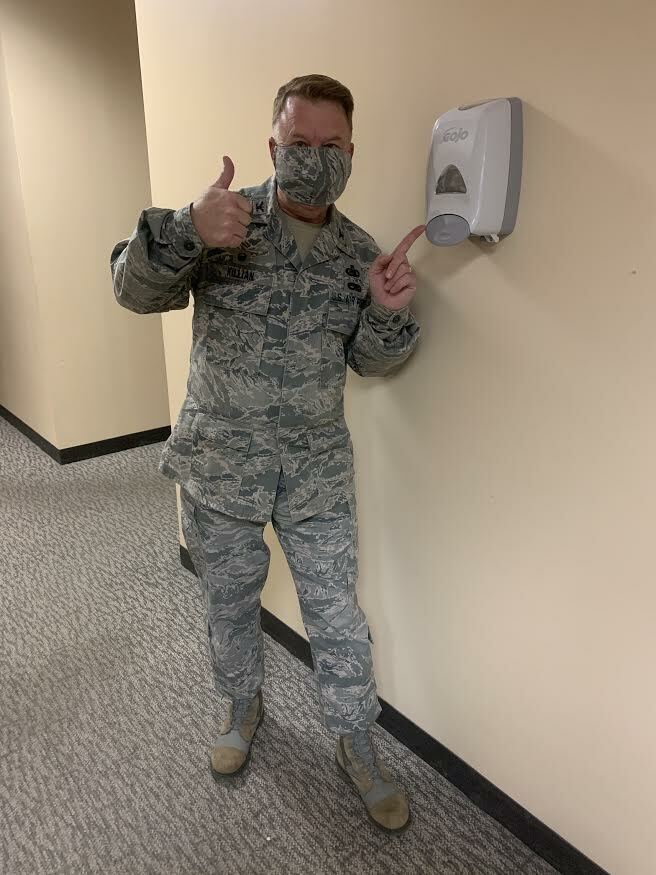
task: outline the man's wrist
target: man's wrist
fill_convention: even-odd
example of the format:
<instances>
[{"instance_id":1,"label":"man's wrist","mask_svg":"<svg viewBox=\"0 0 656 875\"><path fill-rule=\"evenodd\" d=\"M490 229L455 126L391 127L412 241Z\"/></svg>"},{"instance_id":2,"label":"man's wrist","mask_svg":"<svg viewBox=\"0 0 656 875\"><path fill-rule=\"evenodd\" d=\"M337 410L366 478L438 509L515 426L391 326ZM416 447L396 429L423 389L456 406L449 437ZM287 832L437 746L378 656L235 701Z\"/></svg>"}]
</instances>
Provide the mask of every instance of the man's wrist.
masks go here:
<instances>
[{"instance_id":1,"label":"man's wrist","mask_svg":"<svg viewBox=\"0 0 656 875\"><path fill-rule=\"evenodd\" d=\"M171 242L177 252L182 258L193 259L199 256L203 248L203 242L198 233L191 217L191 205L187 205L173 213L171 225L172 237Z\"/></svg>"},{"instance_id":2,"label":"man's wrist","mask_svg":"<svg viewBox=\"0 0 656 875\"><path fill-rule=\"evenodd\" d=\"M408 306L395 310L387 307L372 299L367 309L370 318L375 322L393 329L399 329L405 325L410 317L410 310Z\"/></svg>"}]
</instances>

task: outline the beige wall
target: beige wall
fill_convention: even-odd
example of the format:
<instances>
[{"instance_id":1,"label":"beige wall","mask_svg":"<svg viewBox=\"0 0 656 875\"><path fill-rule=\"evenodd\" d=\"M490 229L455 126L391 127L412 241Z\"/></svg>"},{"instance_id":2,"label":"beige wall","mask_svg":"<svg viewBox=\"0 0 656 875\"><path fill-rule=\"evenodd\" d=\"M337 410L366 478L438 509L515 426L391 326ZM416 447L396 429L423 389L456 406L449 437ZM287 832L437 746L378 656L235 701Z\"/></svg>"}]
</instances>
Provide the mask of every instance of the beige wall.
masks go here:
<instances>
[{"instance_id":1,"label":"beige wall","mask_svg":"<svg viewBox=\"0 0 656 875\"><path fill-rule=\"evenodd\" d=\"M0 404L11 411L49 441L55 442L53 414L48 392L47 377L43 361L40 331L40 317L30 251L9 96L5 71L4 54L0 40L0 201L3 205L4 218L0 223L0 260L3 266L0 288Z\"/></svg>"},{"instance_id":2,"label":"beige wall","mask_svg":"<svg viewBox=\"0 0 656 875\"><path fill-rule=\"evenodd\" d=\"M137 7L154 202L171 208L187 202L215 175L223 152L235 159L238 185L257 183L270 172L266 143L273 91L298 72L322 71L344 80L356 94L354 175L340 207L389 248L423 216L425 152L434 118L448 108L483 97L517 94L525 100L525 174L517 233L494 250L469 243L447 251L421 241L412 252L420 279L416 310L425 328L421 349L400 375L386 381L350 380L348 408L358 458L362 559L360 593L372 625L380 690L385 698L588 855L614 873L649 875L656 867L654 784L656 777L656 705L653 697L656 491L654 381L656 376L654 220L656 201L653 37L656 15L650 0L630 2L397 2L331 0L251 4L138 0ZM181 402L187 363L190 312L165 317L165 342L173 412ZM298 629L298 613L287 573L277 553L264 603Z\"/></svg>"},{"instance_id":3,"label":"beige wall","mask_svg":"<svg viewBox=\"0 0 656 875\"><path fill-rule=\"evenodd\" d=\"M150 202L150 192L133 0L110 3L65 0L61 2L4 0L1 19L4 48L8 104L3 116L3 163L12 161L13 222L6 211L2 224L2 247L8 254L9 272L3 275L3 307L12 317L0 326L1 363L0 402L60 448L162 426L169 421L160 317L138 317L118 307L112 295L108 256L115 242L130 233L142 208ZM11 118L14 143L12 150L5 117Z\"/></svg>"}]
</instances>

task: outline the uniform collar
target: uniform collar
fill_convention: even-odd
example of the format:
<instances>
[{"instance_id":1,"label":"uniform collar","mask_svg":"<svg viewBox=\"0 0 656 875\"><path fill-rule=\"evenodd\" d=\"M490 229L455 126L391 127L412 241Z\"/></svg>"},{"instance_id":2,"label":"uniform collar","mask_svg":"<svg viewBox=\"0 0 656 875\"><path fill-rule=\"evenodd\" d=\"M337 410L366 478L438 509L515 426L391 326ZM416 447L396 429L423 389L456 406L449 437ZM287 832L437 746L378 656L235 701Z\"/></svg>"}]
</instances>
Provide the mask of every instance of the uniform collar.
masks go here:
<instances>
[{"instance_id":1,"label":"uniform collar","mask_svg":"<svg viewBox=\"0 0 656 875\"><path fill-rule=\"evenodd\" d=\"M252 203L251 223L266 226L265 236L288 258L295 264L299 259L295 244L287 232L282 212L277 201L275 175L260 186L242 191L242 195L248 198ZM335 247L353 259L357 258L344 216L332 204L328 212L328 218L304 267L332 259Z\"/></svg>"}]
</instances>

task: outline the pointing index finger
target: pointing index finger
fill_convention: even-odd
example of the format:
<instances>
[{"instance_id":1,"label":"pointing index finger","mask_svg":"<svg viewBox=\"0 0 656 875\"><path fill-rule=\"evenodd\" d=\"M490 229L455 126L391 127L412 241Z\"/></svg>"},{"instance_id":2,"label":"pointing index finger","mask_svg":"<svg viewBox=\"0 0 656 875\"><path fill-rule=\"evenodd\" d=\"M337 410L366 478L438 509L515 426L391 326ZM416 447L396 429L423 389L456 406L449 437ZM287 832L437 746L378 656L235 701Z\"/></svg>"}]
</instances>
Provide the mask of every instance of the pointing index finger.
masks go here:
<instances>
[{"instance_id":1,"label":"pointing index finger","mask_svg":"<svg viewBox=\"0 0 656 875\"><path fill-rule=\"evenodd\" d=\"M386 273L388 279L392 277L414 243L423 233L426 227L424 224L417 226L404 237L394 250L392 254L392 260Z\"/></svg>"}]
</instances>

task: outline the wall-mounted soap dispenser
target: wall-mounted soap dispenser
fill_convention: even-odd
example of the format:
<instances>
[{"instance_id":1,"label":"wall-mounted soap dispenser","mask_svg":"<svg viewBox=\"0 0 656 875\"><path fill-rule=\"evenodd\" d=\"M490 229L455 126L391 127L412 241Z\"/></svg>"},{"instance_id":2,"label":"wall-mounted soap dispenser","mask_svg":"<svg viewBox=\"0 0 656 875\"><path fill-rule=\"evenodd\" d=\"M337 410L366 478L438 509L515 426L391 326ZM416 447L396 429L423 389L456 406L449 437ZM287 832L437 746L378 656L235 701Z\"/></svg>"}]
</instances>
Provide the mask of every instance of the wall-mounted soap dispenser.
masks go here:
<instances>
[{"instance_id":1,"label":"wall-mounted soap dispenser","mask_svg":"<svg viewBox=\"0 0 656 875\"><path fill-rule=\"evenodd\" d=\"M457 244L474 235L494 244L513 231L516 221L521 183L523 130L522 125L522 104L520 99L513 97L489 100L452 110L439 117L434 125L427 170L427 197L426 236L434 245L445 246Z\"/></svg>"}]
</instances>

